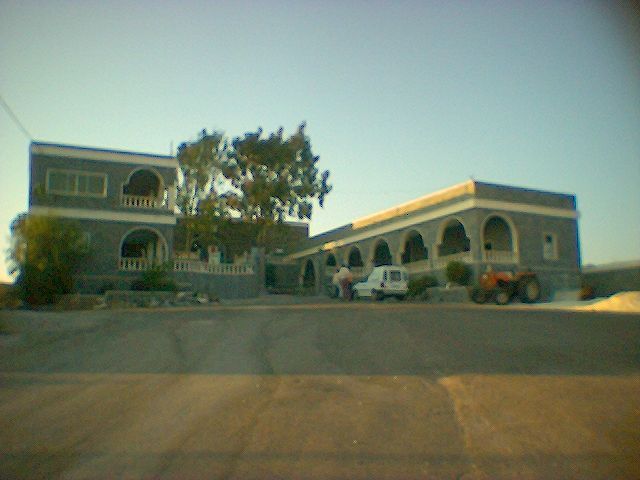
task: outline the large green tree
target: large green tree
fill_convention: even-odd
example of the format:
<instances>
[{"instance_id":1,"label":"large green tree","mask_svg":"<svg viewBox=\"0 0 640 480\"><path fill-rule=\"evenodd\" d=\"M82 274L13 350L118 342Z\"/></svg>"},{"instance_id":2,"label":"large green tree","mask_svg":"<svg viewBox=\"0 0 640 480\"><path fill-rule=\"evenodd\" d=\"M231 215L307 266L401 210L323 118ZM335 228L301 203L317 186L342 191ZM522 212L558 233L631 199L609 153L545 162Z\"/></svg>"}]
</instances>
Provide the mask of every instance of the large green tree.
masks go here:
<instances>
[{"instance_id":1,"label":"large green tree","mask_svg":"<svg viewBox=\"0 0 640 480\"><path fill-rule=\"evenodd\" d=\"M223 219L238 218L258 226L257 245L265 245L270 232L275 232L274 226L289 218L311 219L315 200L322 207L326 196L332 189L328 182L329 171L320 172L318 168L319 157L313 154L309 137L305 134L303 122L291 136L285 137L282 128L264 137L262 129L234 138L230 145L220 133L208 134L204 130L196 142L182 144L178 151L182 180L179 190L178 205L185 217L186 233L185 237L187 250L196 235L200 238L214 236L217 222Z\"/></svg>"},{"instance_id":2,"label":"large green tree","mask_svg":"<svg viewBox=\"0 0 640 480\"><path fill-rule=\"evenodd\" d=\"M223 134L215 131L210 133L203 129L195 141L182 143L177 149L177 157L180 171L177 192L177 205L183 216L182 225L185 231L181 233L185 242L185 250L189 251L195 237L207 242L215 241L218 220L226 214L224 207L220 202L220 193L218 189L221 181L221 160L224 156L227 148Z\"/></svg>"},{"instance_id":3,"label":"large green tree","mask_svg":"<svg viewBox=\"0 0 640 480\"><path fill-rule=\"evenodd\" d=\"M64 219L48 216L20 214L14 219L11 226L12 241L8 256L11 274L17 274L16 283L22 300L34 305L53 303L58 295L72 292L76 270L86 258L89 253L86 237L74 222Z\"/></svg>"},{"instance_id":4,"label":"large green tree","mask_svg":"<svg viewBox=\"0 0 640 480\"><path fill-rule=\"evenodd\" d=\"M331 187L328 183L329 171L320 172L317 167L319 157L313 154L309 137L305 135L303 122L292 136L284 138L282 128L264 138L261 129L233 139L231 151L225 157L222 164L223 175L230 181L233 188L223 195L228 209L246 220L268 223L280 222L289 217L301 219L311 219L314 199L318 200L320 206L323 206L325 196L330 192Z\"/></svg>"}]
</instances>

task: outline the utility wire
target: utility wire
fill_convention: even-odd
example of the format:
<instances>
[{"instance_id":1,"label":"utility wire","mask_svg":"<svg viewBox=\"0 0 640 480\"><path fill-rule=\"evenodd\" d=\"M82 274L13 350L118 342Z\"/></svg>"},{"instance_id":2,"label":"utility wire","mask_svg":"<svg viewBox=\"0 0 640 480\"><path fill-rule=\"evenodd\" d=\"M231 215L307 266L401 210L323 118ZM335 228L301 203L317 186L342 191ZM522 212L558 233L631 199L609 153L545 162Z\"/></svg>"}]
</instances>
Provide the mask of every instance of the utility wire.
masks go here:
<instances>
[{"instance_id":1,"label":"utility wire","mask_svg":"<svg viewBox=\"0 0 640 480\"><path fill-rule=\"evenodd\" d=\"M29 132L20 121L14 113L10 107L2 97L0 94L0 102L7 113L14 122L22 132L29 140L33 139L32 135Z\"/></svg>"}]
</instances>

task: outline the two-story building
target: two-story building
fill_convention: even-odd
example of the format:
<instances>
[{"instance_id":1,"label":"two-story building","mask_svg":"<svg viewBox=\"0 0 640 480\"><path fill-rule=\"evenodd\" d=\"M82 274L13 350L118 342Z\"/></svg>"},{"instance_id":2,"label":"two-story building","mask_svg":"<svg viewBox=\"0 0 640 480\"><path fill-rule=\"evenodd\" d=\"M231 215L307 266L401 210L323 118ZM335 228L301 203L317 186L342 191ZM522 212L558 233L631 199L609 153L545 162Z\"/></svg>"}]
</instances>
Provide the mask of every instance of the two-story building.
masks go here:
<instances>
[{"instance_id":1,"label":"two-story building","mask_svg":"<svg viewBox=\"0 0 640 480\"><path fill-rule=\"evenodd\" d=\"M33 142L30 151L30 180L29 213L51 215L75 220L86 235L92 254L79 273L83 290L91 291L107 285L117 285L128 278L127 273L144 271L150 264L169 261L171 255L176 217L174 209L177 163L176 157Z\"/></svg>"},{"instance_id":2,"label":"two-story building","mask_svg":"<svg viewBox=\"0 0 640 480\"><path fill-rule=\"evenodd\" d=\"M175 207L178 166L176 157L172 156L38 142L32 142L30 149L30 173L29 214L54 216L73 220L85 234L91 252L77 274L77 288L80 292L91 293L114 289L129 289L133 281L140 278L142 273L153 265L166 264L180 288L209 294L213 297L230 298L257 296L264 288L264 256L249 243L236 241L232 244L219 246L221 250L235 252L241 246L246 247L239 259L204 258L191 252L176 253L175 243L176 227L179 217ZM233 237L235 231L225 232Z\"/></svg>"}]
</instances>

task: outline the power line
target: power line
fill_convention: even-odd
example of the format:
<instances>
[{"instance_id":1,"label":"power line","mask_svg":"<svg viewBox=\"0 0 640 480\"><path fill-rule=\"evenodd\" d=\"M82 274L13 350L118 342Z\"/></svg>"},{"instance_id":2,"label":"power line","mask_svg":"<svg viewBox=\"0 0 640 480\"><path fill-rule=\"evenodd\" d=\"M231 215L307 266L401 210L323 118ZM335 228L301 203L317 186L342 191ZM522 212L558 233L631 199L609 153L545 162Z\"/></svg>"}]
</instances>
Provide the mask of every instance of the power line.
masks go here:
<instances>
[{"instance_id":1,"label":"power line","mask_svg":"<svg viewBox=\"0 0 640 480\"><path fill-rule=\"evenodd\" d=\"M32 135L29 132L20 121L14 113L10 107L2 97L0 94L0 102L6 112L22 132L29 140L33 139Z\"/></svg>"}]
</instances>

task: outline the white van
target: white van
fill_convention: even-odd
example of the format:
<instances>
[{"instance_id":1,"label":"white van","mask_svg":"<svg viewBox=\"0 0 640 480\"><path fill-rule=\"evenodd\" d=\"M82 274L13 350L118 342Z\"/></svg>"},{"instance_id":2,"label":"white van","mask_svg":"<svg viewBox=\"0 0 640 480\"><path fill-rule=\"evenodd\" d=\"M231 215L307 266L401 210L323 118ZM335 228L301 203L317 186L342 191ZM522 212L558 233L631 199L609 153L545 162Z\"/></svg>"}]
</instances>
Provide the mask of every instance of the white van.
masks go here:
<instances>
[{"instance_id":1,"label":"white van","mask_svg":"<svg viewBox=\"0 0 640 480\"><path fill-rule=\"evenodd\" d=\"M394 296L400 300L404 299L407 292L408 273L405 267L390 265L375 267L369 276L365 281L357 283L353 288L353 293L354 299L362 297L370 297L377 300L381 300L388 296Z\"/></svg>"}]
</instances>

